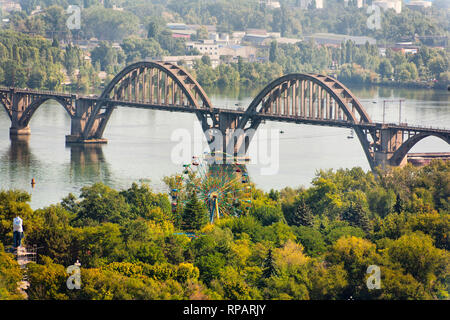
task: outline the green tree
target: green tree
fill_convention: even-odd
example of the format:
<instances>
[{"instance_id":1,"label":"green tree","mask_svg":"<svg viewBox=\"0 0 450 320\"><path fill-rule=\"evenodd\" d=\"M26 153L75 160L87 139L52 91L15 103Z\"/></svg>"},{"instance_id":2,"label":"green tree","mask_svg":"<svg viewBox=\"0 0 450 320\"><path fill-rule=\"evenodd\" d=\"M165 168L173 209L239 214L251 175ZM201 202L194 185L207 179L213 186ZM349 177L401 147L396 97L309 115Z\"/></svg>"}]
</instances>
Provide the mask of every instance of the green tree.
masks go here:
<instances>
[{"instance_id":1,"label":"green tree","mask_svg":"<svg viewBox=\"0 0 450 320\"><path fill-rule=\"evenodd\" d=\"M270 247L268 251L268 252L263 264L263 271L262 276L267 279L273 276L277 275L277 270L275 264L274 258L272 253L272 249Z\"/></svg>"},{"instance_id":2,"label":"green tree","mask_svg":"<svg viewBox=\"0 0 450 320\"><path fill-rule=\"evenodd\" d=\"M393 69L392 65L389 60L385 59L381 61L378 68L378 73L383 77L381 78L389 79L391 78L393 73Z\"/></svg>"},{"instance_id":3,"label":"green tree","mask_svg":"<svg viewBox=\"0 0 450 320\"><path fill-rule=\"evenodd\" d=\"M290 223L296 226L303 226L312 227L314 224L314 217L311 210L307 204L306 203L305 199L302 197L299 201L296 209L293 214Z\"/></svg>"},{"instance_id":4,"label":"green tree","mask_svg":"<svg viewBox=\"0 0 450 320\"><path fill-rule=\"evenodd\" d=\"M370 222L367 214L364 210L359 203L355 203L351 202L349 207L342 213L342 218L344 221L348 221L352 226L359 227L366 231L370 230Z\"/></svg>"},{"instance_id":5,"label":"green tree","mask_svg":"<svg viewBox=\"0 0 450 320\"><path fill-rule=\"evenodd\" d=\"M123 196L118 192L101 183L97 183L91 186L82 188L80 196L81 200L79 203L79 210L75 219L75 225L89 223L94 224L106 222L113 222L117 223L122 222L130 217L130 209Z\"/></svg>"},{"instance_id":6,"label":"green tree","mask_svg":"<svg viewBox=\"0 0 450 320\"><path fill-rule=\"evenodd\" d=\"M183 228L186 230L199 230L207 224L208 218L207 211L203 203L199 201L195 192L193 192L190 196L188 201L186 205L182 216L183 220Z\"/></svg>"},{"instance_id":7,"label":"green tree","mask_svg":"<svg viewBox=\"0 0 450 320\"><path fill-rule=\"evenodd\" d=\"M275 40L271 42L269 52L269 61L271 62L275 62L277 59L278 46L277 41L276 42Z\"/></svg>"},{"instance_id":8,"label":"green tree","mask_svg":"<svg viewBox=\"0 0 450 320\"><path fill-rule=\"evenodd\" d=\"M22 279L22 271L19 265L15 260L13 255L4 251L3 243L0 243L0 300L19 300L24 298L18 293L18 284Z\"/></svg>"},{"instance_id":9,"label":"green tree","mask_svg":"<svg viewBox=\"0 0 450 320\"><path fill-rule=\"evenodd\" d=\"M433 245L433 241L431 237L420 232L414 232L416 233L406 234L393 242L388 248L387 252L391 260L400 264L406 272L410 274L417 280L427 287L437 284L435 280L444 281L446 274L446 269L450 262L450 255L444 250L438 249Z\"/></svg>"}]
</instances>

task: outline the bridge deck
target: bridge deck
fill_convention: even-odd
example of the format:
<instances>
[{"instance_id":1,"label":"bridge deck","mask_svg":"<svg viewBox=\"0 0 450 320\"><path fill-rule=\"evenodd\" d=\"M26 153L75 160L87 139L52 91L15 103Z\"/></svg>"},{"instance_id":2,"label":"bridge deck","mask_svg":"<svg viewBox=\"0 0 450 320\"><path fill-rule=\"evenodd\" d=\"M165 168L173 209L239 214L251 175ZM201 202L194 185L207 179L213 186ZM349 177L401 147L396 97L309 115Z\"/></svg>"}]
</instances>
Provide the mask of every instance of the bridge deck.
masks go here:
<instances>
[{"instance_id":1,"label":"bridge deck","mask_svg":"<svg viewBox=\"0 0 450 320\"><path fill-rule=\"evenodd\" d=\"M254 113L250 114L251 118L271 121L295 123L335 127L349 128L357 126L364 129L393 129L421 133L429 133L450 134L450 129L419 126L413 126L405 124L385 123L360 123L356 124L348 121L343 120L323 119L319 118L269 114ZM247 112L243 110L237 110L222 108L214 108L210 109L206 108L195 109L187 105L183 106L166 104L151 104L137 101L135 102L107 99L105 102L109 105L115 106L140 108L176 112L196 113L199 112L205 114L224 114L243 115ZM33 95L48 96L60 98L69 98L85 100L93 102L99 101L98 97L94 95L86 96L70 93L65 93L50 91L0 87L0 92L6 93L8 92L32 94Z\"/></svg>"},{"instance_id":2,"label":"bridge deck","mask_svg":"<svg viewBox=\"0 0 450 320\"><path fill-rule=\"evenodd\" d=\"M362 123L356 124L343 120L335 120L306 117L279 115L255 113L250 117L271 121L295 123L348 128L357 126L366 129L380 129L389 128L407 131L422 132L432 132L446 134L450 134L450 129L415 126L411 126L406 124L384 123ZM244 115L246 111L222 108L202 109L194 109L187 105L186 106L172 105L156 105L140 102L126 102L108 99L107 102L116 107L128 107L177 112L194 113L199 112L205 114L211 113L218 114L222 113L223 114ZM85 97L88 99L95 100L97 99Z\"/></svg>"}]
</instances>

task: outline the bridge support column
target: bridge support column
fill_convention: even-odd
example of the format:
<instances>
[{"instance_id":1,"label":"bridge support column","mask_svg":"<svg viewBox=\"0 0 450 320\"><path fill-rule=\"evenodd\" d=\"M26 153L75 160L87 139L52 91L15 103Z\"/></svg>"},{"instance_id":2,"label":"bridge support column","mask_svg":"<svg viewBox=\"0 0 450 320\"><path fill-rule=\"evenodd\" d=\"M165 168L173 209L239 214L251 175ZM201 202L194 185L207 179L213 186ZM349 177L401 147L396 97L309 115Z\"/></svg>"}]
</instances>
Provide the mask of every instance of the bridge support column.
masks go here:
<instances>
[{"instance_id":1,"label":"bridge support column","mask_svg":"<svg viewBox=\"0 0 450 320\"><path fill-rule=\"evenodd\" d=\"M71 134L66 136L66 144L103 144L107 143L107 140L103 138L91 138L85 139L83 133L88 120L88 118L91 113L95 103L91 100L80 99L76 101L76 110L75 114L71 119ZM93 129L94 133L98 126L98 121L96 121L94 125Z\"/></svg>"},{"instance_id":2,"label":"bridge support column","mask_svg":"<svg viewBox=\"0 0 450 320\"><path fill-rule=\"evenodd\" d=\"M27 95L16 93L13 88L11 91L11 118L10 137L15 138L13 137L21 136L30 135L31 133L30 127L21 123L23 113L24 113L30 102L30 97L26 96Z\"/></svg>"},{"instance_id":3,"label":"bridge support column","mask_svg":"<svg viewBox=\"0 0 450 320\"><path fill-rule=\"evenodd\" d=\"M220 138L216 136L210 146L211 151L221 151L223 154L223 163L234 163L236 157L243 158L245 157L251 138L251 133L247 130L237 128L240 115L221 113L218 116L218 125L214 128L216 132L220 132L220 136L221 141L216 140Z\"/></svg>"},{"instance_id":4,"label":"bridge support column","mask_svg":"<svg viewBox=\"0 0 450 320\"><path fill-rule=\"evenodd\" d=\"M10 137L25 136L27 136L31 134L31 131L29 126L23 127L13 127L13 125L10 129Z\"/></svg>"},{"instance_id":5,"label":"bridge support column","mask_svg":"<svg viewBox=\"0 0 450 320\"><path fill-rule=\"evenodd\" d=\"M403 131L394 129L391 128L383 127L380 131L380 139L379 150L374 151L374 161L375 167L381 166L382 170L388 166L404 166L407 162L407 158L405 157L399 162L392 158L395 152L403 143Z\"/></svg>"}]
</instances>

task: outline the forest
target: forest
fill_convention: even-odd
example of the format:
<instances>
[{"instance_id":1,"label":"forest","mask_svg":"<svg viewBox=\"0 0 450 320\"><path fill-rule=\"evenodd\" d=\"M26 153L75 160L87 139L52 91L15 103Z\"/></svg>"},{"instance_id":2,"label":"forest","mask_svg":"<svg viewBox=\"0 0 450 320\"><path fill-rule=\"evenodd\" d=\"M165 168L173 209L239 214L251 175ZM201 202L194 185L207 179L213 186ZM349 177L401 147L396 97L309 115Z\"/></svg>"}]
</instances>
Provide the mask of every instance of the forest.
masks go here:
<instances>
[{"instance_id":1,"label":"forest","mask_svg":"<svg viewBox=\"0 0 450 320\"><path fill-rule=\"evenodd\" d=\"M189 55L200 54L194 50L186 50L184 39L172 37L171 31L165 27L167 22L178 22L201 25L215 25L218 32L227 33L255 28L263 28L270 32L279 32L282 36L299 38L318 32L323 32L374 37L379 43L392 44L401 41L412 41L421 48L417 54L406 54L388 49L383 57L375 45L356 46L351 40L336 48L321 46L313 42L303 41L296 44L278 44L275 40L267 48L259 48L258 62L230 61L230 57L221 56L221 65L213 70L209 57L197 61L190 71L203 87L234 88L241 86L261 87L283 74L294 72L328 74L345 83L365 83L395 86L430 87L446 89L450 78L450 59L448 50L440 49L442 39L448 39L449 22L446 2L436 0L432 8L422 11L411 10L404 7L401 14L395 14L391 9L382 13L382 27L378 30L371 30L366 26L367 16L365 8L356 8L352 3L348 4L343 0L326 0L326 10L300 8L301 0L281 0L281 9L269 9L260 1L211 1L185 0L179 1L105 0L102 5L93 0L22 0L22 12L12 12L7 18L11 21L0 32L0 85L89 93L98 93L104 84L128 64L137 61L165 56ZM66 24L68 15L65 9L70 5L79 5L83 8L81 12L81 29L69 30ZM69 42L96 39L98 45L85 51ZM99 71L107 72L106 78L99 79ZM208 38L200 32L194 38ZM415 40L417 36L427 36L421 40ZM34 12L40 5L41 11Z\"/></svg>"},{"instance_id":2,"label":"forest","mask_svg":"<svg viewBox=\"0 0 450 320\"><path fill-rule=\"evenodd\" d=\"M118 191L100 183L81 188L79 195L70 194L59 203L35 210L29 206L30 194L20 190L0 190L0 299L25 299L17 290L17 283L23 278L23 272L9 251L12 241L12 219L18 215L24 220L25 245L38 245L38 263L29 263L26 271L30 287L25 291L29 300L107 299L191 299L195 300L260 299L302 300L397 299L424 300L449 299L450 234L450 162L434 161L425 167L414 167L409 164L405 167L365 172L360 168L318 171L308 187L287 188L265 192L252 184L251 206L239 216L222 217L213 224L208 223L206 206L188 185L178 191L184 200L174 211L168 193L154 193L148 185L133 183L130 188ZM81 289L68 290L66 268L78 260L81 264ZM369 290L366 284L369 265L379 266L381 271L381 288ZM164 179L169 190L173 187L176 175ZM185 232L194 232L196 237L187 237Z\"/></svg>"}]
</instances>

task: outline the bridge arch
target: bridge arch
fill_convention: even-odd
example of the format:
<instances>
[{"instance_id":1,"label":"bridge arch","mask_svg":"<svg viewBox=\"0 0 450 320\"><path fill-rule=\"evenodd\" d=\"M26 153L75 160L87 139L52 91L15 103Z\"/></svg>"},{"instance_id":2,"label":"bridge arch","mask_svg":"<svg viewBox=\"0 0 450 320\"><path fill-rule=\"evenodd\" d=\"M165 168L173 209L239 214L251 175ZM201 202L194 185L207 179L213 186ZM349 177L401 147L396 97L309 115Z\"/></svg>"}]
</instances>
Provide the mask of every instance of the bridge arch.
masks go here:
<instances>
[{"instance_id":1,"label":"bridge arch","mask_svg":"<svg viewBox=\"0 0 450 320\"><path fill-rule=\"evenodd\" d=\"M296 73L283 76L271 82L256 96L247 109L238 126L241 129L245 127L252 116L259 115L271 115L308 118L313 119L342 121L353 124L362 123L372 123L372 121L362 105L349 89L336 79L328 76L309 74Z\"/></svg>"},{"instance_id":2,"label":"bridge arch","mask_svg":"<svg viewBox=\"0 0 450 320\"><path fill-rule=\"evenodd\" d=\"M428 137L433 136L441 139L449 144L450 144L450 136L442 134L435 132L423 132L414 135L407 139L395 152L391 159L391 164L396 166L400 165L410 150L420 141Z\"/></svg>"},{"instance_id":3,"label":"bridge arch","mask_svg":"<svg viewBox=\"0 0 450 320\"><path fill-rule=\"evenodd\" d=\"M152 61L143 61L134 63L126 67L113 78L110 83L106 86L94 107L84 130L83 135L86 139L90 137L101 138L105 128L114 108L111 103L128 102L165 105L170 106L178 106L200 110L212 110L212 104L205 92L195 79L186 71L182 68L176 65L171 63ZM199 120L204 121L202 112L196 112ZM97 119L98 124L94 129L94 124ZM105 109L106 112L100 113L101 109Z\"/></svg>"},{"instance_id":4,"label":"bridge arch","mask_svg":"<svg viewBox=\"0 0 450 320\"><path fill-rule=\"evenodd\" d=\"M67 102L64 98L52 97L43 97L34 100L26 109L23 113L19 120L19 125L23 127L27 127L32 118L34 114L45 102L49 101L53 101L62 106L71 118L73 118L75 114L74 109L71 104Z\"/></svg>"},{"instance_id":5,"label":"bridge arch","mask_svg":"<svg viewBox=\"0 0 450 320\"><path fill-rule=\"evenodd\" d=\"M305 123L310 123L326 125L325 121L332 121L338 126L353 128L362 146L370 166L375 166L371 146L372 142L368 140L368 136L358 124L369 124L374 123L358 99L344 84L329 76L313 74L292 73L276 79L263 88L250 104L236 127L243 129L256 129L264 118L270 119L271 116L275 116L279 119L287 118L293 121L298 119ZM374 131L369 133L373 142L378 139Z\"/></svg>"},{"instance_id":6,"label":"bridge arch","mask_svg":"<svg viewBox=\"0 0 450 320\"><path fill-rule=\"evenodd\" d=\"M5 101L2 99L0 99L0 104L2 105L10 119L11 121L12 119L12 114L10 110L8 109L6 101Z\"/></svg>"}]
</instances>

